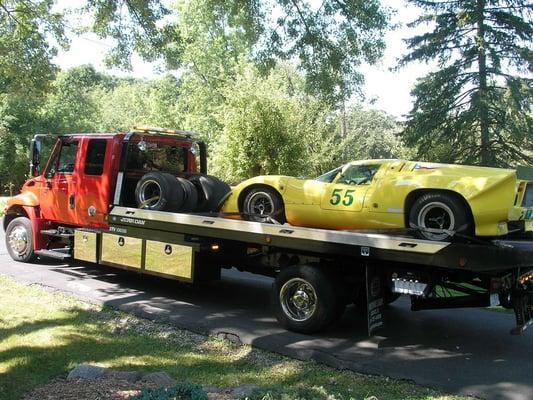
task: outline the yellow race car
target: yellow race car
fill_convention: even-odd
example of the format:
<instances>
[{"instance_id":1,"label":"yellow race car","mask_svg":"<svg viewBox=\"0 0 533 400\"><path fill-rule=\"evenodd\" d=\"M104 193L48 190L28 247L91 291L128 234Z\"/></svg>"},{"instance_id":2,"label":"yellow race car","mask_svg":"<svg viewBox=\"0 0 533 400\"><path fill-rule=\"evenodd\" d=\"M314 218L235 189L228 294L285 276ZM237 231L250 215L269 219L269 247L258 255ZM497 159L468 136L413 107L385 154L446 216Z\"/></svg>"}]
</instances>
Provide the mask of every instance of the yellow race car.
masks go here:
<instances>
[{"instance_id":1,"label":"yellow race car","mask_svg":"<svg viewBox=\"0 0 533 400\"><path fill-rule=\"evenodd\" d=\"M456 233L468 236L502 236L514 231L533 231L533 181L531 168L522 168L522 173L528 178L521 178L516 170L398 160L365 160L347 163L314 179L302 179L286 176L260 176L244 181L233 188L221 211L230 215L240 215L252 221L263 221L273 220L298 226L333 229L383 229L414 228L418 236L430 240L447 240Z\"/></svg>"}]
</instances>

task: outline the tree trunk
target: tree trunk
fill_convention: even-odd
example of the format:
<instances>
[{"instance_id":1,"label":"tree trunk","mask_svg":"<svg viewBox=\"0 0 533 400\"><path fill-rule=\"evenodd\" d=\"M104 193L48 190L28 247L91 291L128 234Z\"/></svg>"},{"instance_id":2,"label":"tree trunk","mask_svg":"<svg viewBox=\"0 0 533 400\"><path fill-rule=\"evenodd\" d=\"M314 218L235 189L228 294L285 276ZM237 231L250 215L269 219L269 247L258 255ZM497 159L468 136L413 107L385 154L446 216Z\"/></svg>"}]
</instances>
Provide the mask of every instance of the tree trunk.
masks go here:
<instances>
[{"instance_id":1,"label":"tree trunk","mask_svg":"<svg viewBox=\"0 0 533 400\"><path fill-rule=\"evenodd\" d=\"M489 117L487 103L487 79L485 31L484 18L485 0L477 0L477 7L476 11L477 19L477 34L478 58L479 90L479 105L478 112L481 140L481 150L480 152L481 164L485 166L494 166L495 162L490 146Z\"/></svg>"}]
</instances>

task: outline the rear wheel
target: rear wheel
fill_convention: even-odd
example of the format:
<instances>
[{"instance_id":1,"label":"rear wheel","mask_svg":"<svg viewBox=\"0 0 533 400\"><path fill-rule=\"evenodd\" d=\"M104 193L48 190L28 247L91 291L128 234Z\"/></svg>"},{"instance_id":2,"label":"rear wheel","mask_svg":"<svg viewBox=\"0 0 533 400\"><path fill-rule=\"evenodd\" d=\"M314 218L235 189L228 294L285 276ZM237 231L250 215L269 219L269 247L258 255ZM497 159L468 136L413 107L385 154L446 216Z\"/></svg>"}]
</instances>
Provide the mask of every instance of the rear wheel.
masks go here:
<instances>
[{"instance_id":1,"label":"rear wheel","mask_svg":"<svg viewBox=\"0 0 533 400\"><path fill-rule=\"evenodd\" d=\"M31 221L26 217L17 217L8 224L5 235L6 247L13 260L23 262L30 262L36 259L33 247L32 230Z\"/></svg>"},{"instance_id":2,"label":"rear wheel","mask_svg":"<svg viewBox=\"0 0 533 400\"><path fill-rule=\"evenodd\" d=\"M444 231L459 231L463 234L470 235L473 231L473 225L464 204L455 196L445 193L427 193L417 199L411 209L409 215L409 225L423 228L416 231L417 236L421 238L436 241L443 241L450 240L452 236Z\"/></svg>"},{"instance_id":3,"label":"rear wheel","mask_svg":"<svg viewBox=\"0 0 533 400\"><path fill-rule=\"evenodd\" d=\"M281 325L290 330L303 333L313 333L323 329L341 316L346 304L343 300L340 284L332 273L327 273L318 267L306 265L289 266L281 271L273 284L272 297L272 304L277 318Z\"/></svg>"},{"instance_id":4,"label":"rear wheel","mask_svg":"<svg viewBox=\"0 0 533 400\"><path fill-rule=\"evenodd\" d=\"M245 196L242 209L246 219L257 222L267 222L270 218L282 224L286 222L283 202L277 191L269 187L257 187L251 189Z\"/></svg>"}]
</instances>

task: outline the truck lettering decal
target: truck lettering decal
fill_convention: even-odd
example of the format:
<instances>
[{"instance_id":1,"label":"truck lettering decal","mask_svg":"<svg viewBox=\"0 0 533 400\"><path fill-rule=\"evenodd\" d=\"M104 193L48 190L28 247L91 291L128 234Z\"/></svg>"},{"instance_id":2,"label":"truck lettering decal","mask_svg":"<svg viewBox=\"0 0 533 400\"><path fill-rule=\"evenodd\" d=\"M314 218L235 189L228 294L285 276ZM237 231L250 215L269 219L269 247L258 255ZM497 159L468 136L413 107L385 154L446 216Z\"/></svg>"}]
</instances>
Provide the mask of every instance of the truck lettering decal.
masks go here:
<instances>
[{"instance_id":1,"label":"truck lettering decal","mask_svg":"<svg viewBox=\"0 0 533 400\"><path fill-rule=\"evenodd\" d=\"M133 224L138 225L145 225L145 221L143 220L131 218L123 217L120 220L120 222Z\"/></svg>"}]
</instances>

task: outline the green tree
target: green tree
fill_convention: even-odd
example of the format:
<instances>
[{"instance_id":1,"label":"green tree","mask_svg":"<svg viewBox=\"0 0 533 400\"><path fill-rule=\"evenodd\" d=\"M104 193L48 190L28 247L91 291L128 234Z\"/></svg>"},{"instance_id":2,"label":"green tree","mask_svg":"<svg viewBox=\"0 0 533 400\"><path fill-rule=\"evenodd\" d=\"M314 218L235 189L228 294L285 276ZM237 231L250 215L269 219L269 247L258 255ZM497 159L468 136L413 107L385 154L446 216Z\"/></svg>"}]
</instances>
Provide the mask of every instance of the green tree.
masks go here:
<instances>
[{"instance_id":1,"label":"green tree","mask_svg":"<svg viewBox=\"0 0 533 400\"><path fill-rule=\"evenodd\" d=\"M62 15L52 11L53 0L0 0L0 166L0 191L14 187L17 191L27 172L27 145L31 134L40 130L42 123L39 113L39 107L44 101L44 97L56 72L56 68L51 61L57 49L49 43L53 40L58 45L66 47L68 43L63 31Z\"/></svg>"},{"instance_id":2,"label":"green tree","mask_svg":"<svg viewBox=\"0 0 533 400\"><path fill-rule=\"evenodd\" d=\"M495 166L511 165L516 162L532 162L532 157L526 153L532 149L532 120L531 116L532 80L526 75L533 70L533 53L530 48L533 32L531 21L532 7L530 2L519 0L411 0L424 10L424 14L411 25L430 24L430 31L413 37L407 41L410 51L401 61L401 65L414 61L437 61L439 70L431 73L418 81L412 92L415 99L414 107L409 114L404 136L408 145L417 146L419 157Z\"/></svg>"},{"instance_id":3,"label":"green tree","mask_svg":"<svg viewBox=\"0 0 533 400\"><path fill-rule=\"evenodd\" d=\"M66 47L68 43L63 31L62 17L60 13L52 12L53 0L0 0L0 60L0 93L23 93L28 96L31 92L44 91L56 72L55 66L51 62L52 57L56 55L56 48L49 43L51 37L61 46Z\"/></svg>"},{"instance_id":4,"label":"green tree","mask_svg":"<svg viewBox=\"0 0 533 400\"><path fill-rule=\"evenodd\" d=\"M99 86L112 86L111 78L95 71L93 67L89 65L84 65L64 71L61 71L51 85L51 90L47 97L46 102L43 106L42 111L45 132L54 133L89 132L95 129L98 116L98 100L93 95L94 90Z\"/></svg>"},{"instance_id":5,"label":"green tree","mask_svg":"<svg viewBox=\"0 0 533 400\"><path fill-rule=\"evenodd\" d=\"M221 134L214 143L210 168L213 173L231 182L236 182L253 176L265 174L298 174L302 169L301 161L303 153L302 143L297 136L298 132L291 129L290 114L292 109L291 98L285 91L283 85L272 76L267 79L262 79L254 68L250 68L231 85L224 89L224 94L227 100L223 107L219 109L218 117L223 128Z\"/></svg>"},{"instance_id":6,"label":"green tree","mask_svg":"<svg viewBox=\"0 0 533 400\"><path fill-rule=\"evenodd\" d=\"M354 160L373 159L409 158L411 155L409 151L402 143L399 136L401 127L393 117L382 111L376 110L363 110L356 108L347 112L346 119L346 132L339 142L339 156L341 162L346 162Z\"/></svg>"},{"instance_id":7,"label":"green tree","mask_svg":"<svg viewBox=\"0 0 533 400\"><path fill-rule=\"evenodd\" d=\"M325 0L319 3L303 0L189 0L184 3L189 8L196 7L199 15L204 14L204 21L210 22L207 32L217 35L221 26L226 35L241 35L249 46L249 55L267 71L279 60L296 59L307 76L307 89L312 93L323 95L332 103L348 97L358 86L364 77L356 70L362 61L373 63L379 58L384 47L383 34L388 22L388 13L377 0L353 1ZM169 18L171 10L164 6L164 1L152 0L88 0L85 9L92 17L91 29L101 37L113 37L117 44L111 51L109 60L112 64L128 67L131 54L135 52L149 60L164 59L171 68L179 67L183 61L183 53L189 42L183 33L189 31L189 26L183 24L178 11L178 18Z\"/></svg>"},{"instance_id":8,"label":"green tree","mask_svg":"<svg viewBox=\"0 0 533 400\"><path fill-rule=\"evenodd\" d=\"M122 80L117 86L110 88L100 87L93 89L91 97L97 108L97 120L94 125L94 129L102 131L128 130L133 126L155 126L175 128L183 126L182 117L177 108L178 100L181 93L180 82L171 75L165 75L158 79L149 81L139 80Z\"/></svg>"}]
</instances>

